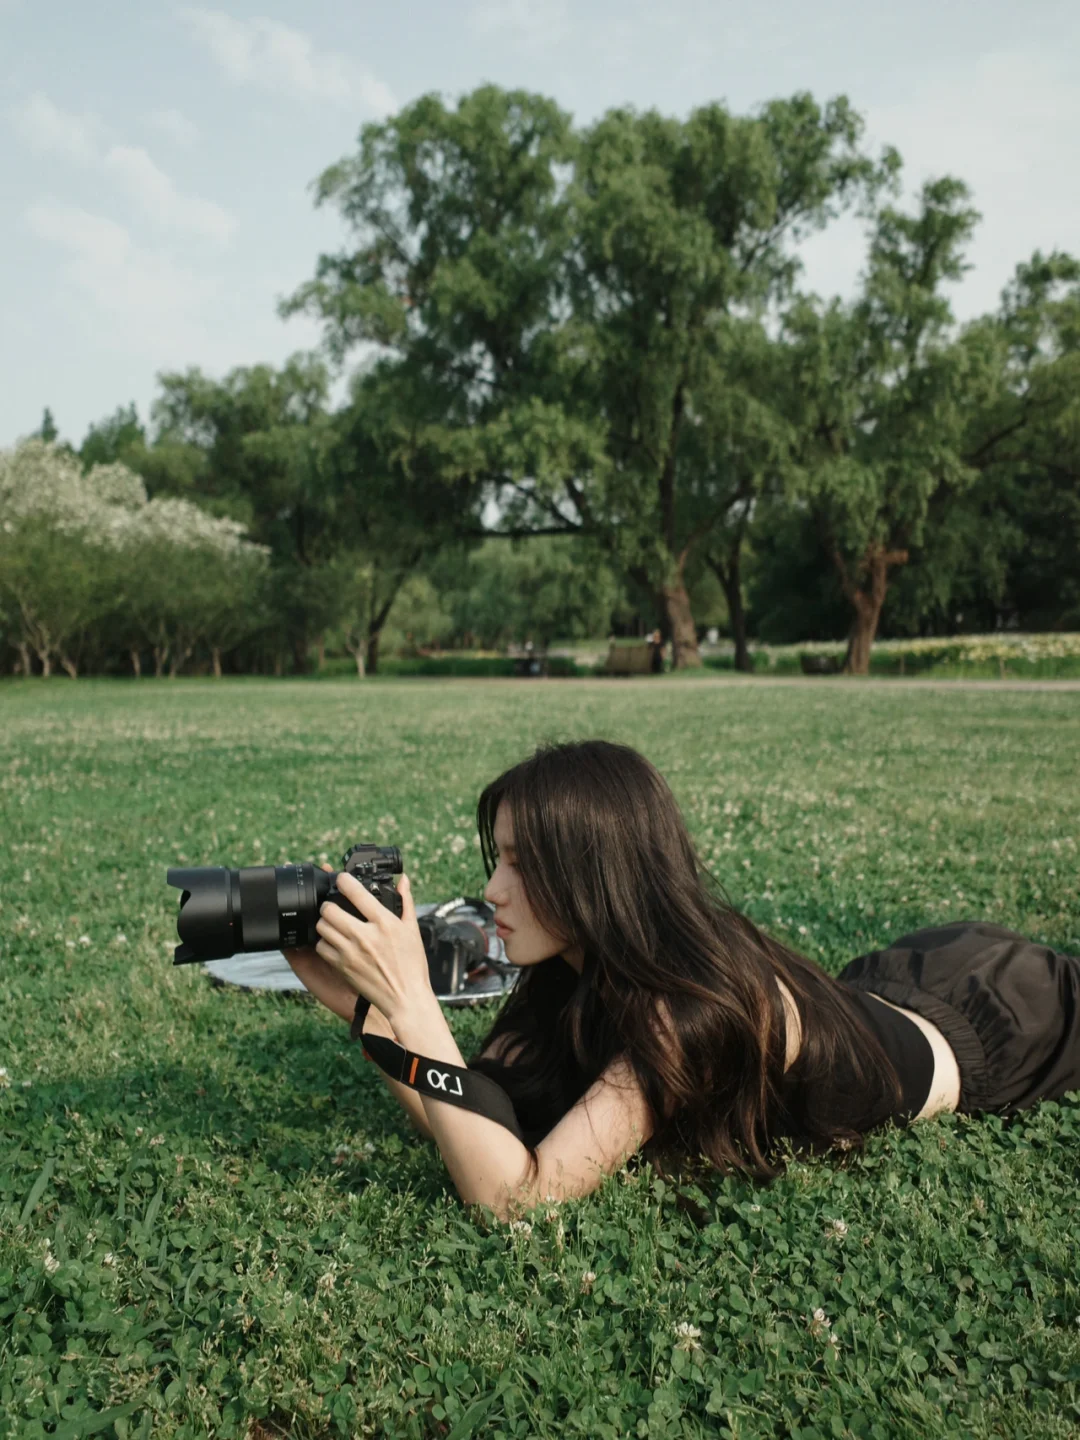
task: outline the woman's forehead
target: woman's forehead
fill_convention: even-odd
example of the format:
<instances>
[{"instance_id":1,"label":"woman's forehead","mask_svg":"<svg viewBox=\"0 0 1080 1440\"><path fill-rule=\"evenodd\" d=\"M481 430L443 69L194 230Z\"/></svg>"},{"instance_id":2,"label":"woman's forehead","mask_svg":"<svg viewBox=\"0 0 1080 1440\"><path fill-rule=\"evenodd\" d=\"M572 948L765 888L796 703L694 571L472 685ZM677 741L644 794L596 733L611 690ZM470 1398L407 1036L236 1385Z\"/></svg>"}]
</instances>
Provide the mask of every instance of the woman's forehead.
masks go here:
<instances>
[{"instance_id":1,"label":"woman's forehead","mask_svg":"<svg viewBox=\"0 0 1080 1440\"><path fill-rule=\"evenodd\" d=\"M497 817L492 830L493 839L500 848L513 848L513 832L507 819L502 815L500 806L500 813Z\"/></svg>"}]
</instances>

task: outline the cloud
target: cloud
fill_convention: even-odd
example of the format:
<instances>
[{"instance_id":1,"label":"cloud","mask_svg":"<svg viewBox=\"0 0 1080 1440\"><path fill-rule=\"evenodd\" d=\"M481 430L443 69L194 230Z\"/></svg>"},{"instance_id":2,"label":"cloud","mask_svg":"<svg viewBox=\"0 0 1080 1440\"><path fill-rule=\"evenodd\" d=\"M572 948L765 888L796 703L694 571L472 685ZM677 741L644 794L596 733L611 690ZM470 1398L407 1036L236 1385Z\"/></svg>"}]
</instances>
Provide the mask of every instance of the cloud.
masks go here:
<instances>
[{"instance_id":1,"label":"cloud","mask_svg":"<svg viewBox=\"0 0 1080 1440\"><path fill-rule=\"evenodd\" d=\"M103 159L104 170L115 176L147 216L164 229L198 234L220 243L227 243L235 227L235 218L221 206L200 197L182 195L143 147L111 146Z\"/></svg>"},{"instance_id":2,"label":"cloud","mask_svg":"<svg viewBox=\"0 0 1080 1440\"><path fill-rule=\"evenodd\" d=\"M151 111L147 117L149 123L176 143L183 146L191 145L198 138L198 127L177 108L162 108Z\"/></svg>"},{"instance_id":3,"label":"cloud","mask_svg":"<svg viewBox=\"0 0 1080 1440\"><path fill-rule=\"evenodd\" d=\"M566 38L570 28L567 0L479 0L469 9L468 20L471 29L480 34L504 34L533 49L547 47Z\"/></svg>"},{"instance_id":4,"label":"cloud","mask_svg":"<svg viewBox=\"0 0 1080 1440\"><path fill-rule=\"evenodd\" d=\"M344 106L359 103L374 115L388 114L398 106L390 88L342 54L318 49L308 35L264 16L241 21L221 11L185 6L179 12L222 71L234 82L300 98L327 99Z\"/></svg>"},{"instance_id":5,"label":"cloud","mask_svg":"<svg viewBox=\"0 0 1080 1440\"><path fill-rule=\"evenodd\" d=\"M78 116L61 110L43 92L36 92L15 114L16 127L23 139L35 149L63 154L83 162L93 161L98 154L102 129L101 122L93 115Z\"/></svg>"},{"instance_id":6,"label":"cloud","mask_svg":"<svg viewBox=\"0 0 1080 1440\"><path fill-rule=\"evenodd\" d=\"M39 91L15 116L20 133L33 147L63 154L82 165L114 179L147 217L164 229L197 235L225 245L235 229L235 218L222 206L198 196L182 194L144 148L115 144L105 147L102 138L103 126L94 116L77 116L64 111Z\"/></svg>"},{"instance_id":7,"label":"cloud","mask_svg":"<svg viewBox=\"0 0 1080 1440\"><path fill-rule=\"evenodd\" d=\"M63 278L89 305L84 317L100 337L116 346L133 349L161 364L165 356L186 357L205 349L205 331L197 316L208 309L216 287L213 281L175 263L168 255L136 245L124 225L76 206L50 201L32 205L25 213L25 223L37 238L57 247L64 255Z\"/></svg>"}]
</instances>

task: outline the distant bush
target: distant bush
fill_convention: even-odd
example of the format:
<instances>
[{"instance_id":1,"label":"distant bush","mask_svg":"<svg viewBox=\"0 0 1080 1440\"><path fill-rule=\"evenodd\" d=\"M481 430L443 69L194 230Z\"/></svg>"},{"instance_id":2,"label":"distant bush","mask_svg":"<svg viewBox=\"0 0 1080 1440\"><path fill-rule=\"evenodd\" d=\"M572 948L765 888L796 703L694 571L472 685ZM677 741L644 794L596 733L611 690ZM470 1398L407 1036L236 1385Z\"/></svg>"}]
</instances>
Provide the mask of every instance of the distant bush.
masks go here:
<instances>
[{"instance_id":1,"label":"distant bush","mask_svg":"<svg viewBox=\"0 0 1080 1440\"><path fill-rule=\"evenodd\" d=\"M870 673L882 675L916 675L931 672L944 678L1013 675L1018 678L1062 678L1080 675L1080 633L1050 633L1036 634L1004 633L997 634L886 640L876 642L871 652ZM846 641L810 642L779 646L763 645L751 650L756 674L800 674L800 656L809 655L830 656L842 663L846 650ZM706 656L703 662L708 669L729 670L733 667L732 655Z\"/></svg>"}]
</instances>

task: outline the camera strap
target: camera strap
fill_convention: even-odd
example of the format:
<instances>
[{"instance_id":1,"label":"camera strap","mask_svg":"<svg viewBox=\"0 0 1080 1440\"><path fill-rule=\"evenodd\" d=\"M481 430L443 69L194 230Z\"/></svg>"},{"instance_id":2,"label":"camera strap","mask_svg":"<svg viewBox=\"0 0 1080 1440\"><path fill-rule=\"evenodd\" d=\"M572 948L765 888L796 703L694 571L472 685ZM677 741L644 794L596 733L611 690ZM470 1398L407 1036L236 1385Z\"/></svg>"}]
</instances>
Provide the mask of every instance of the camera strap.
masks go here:
<instances>
[{"instance_id":1,"label":"camera strap","mask_svg":"<svg viewBox=\"0 0 1080 1440\"><path fill-rule=\"evenodd\" d=\"M509 1096L493 1079L463 1067L432 1060L407 1050L385 1036L363 1035L363 1024L370 1004L360 996L350 1033L351 1038L360 1040L366 1057L374 1062L390 1078L428 1096L480 1114L507 1128L523 1144L524 1138Z\"/></svg>"}]
</instances>

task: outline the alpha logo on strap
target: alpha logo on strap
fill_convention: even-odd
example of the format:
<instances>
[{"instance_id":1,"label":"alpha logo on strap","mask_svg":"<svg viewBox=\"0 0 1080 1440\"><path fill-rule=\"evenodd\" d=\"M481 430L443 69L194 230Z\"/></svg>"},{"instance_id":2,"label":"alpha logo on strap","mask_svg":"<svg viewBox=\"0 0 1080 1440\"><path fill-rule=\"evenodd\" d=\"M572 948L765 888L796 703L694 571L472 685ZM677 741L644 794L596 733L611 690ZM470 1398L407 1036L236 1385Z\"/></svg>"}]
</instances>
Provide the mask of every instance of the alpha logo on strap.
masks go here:
<instances>
[{"instance_id":1,"label":"alpha logo on strap","mask_svg":"<svg viewBox=\"0 0 1080 1440\"><path fill-rule=\"evenodd\" d=\"M426 1073L427 1083L433 1088L442 1092L462 1097L463 1093L459 1076L453 1076L448 1073L429 1068ZM457 1089L448 1089L451 1079L455 1084Z\"/></svg>"}]
</instances>

